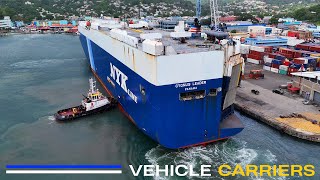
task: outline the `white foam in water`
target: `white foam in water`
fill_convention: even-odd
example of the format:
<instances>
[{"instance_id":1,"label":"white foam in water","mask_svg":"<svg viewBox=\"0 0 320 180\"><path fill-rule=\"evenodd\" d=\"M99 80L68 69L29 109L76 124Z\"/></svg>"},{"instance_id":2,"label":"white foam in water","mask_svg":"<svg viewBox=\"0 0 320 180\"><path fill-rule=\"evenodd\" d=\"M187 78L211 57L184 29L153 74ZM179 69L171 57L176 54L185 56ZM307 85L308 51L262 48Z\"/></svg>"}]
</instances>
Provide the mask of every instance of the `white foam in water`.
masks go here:
<instances>
[{"instance_id":1,"label":"white foam in water","mask_svg":"<svg viewBox=\"0 0 320 180\"><path fill-rule=\"evenodd\" d=\"M51 121L55 121L55 117L53 116L48 116L48 119Z\"/></svg>"},{"instance_id":2,"label":"white foam in water","mask_svg":"<svg viewBox=\"0 0 320 180\"><path fill-rule=\"evenodd\" d=\"M48 116L48 120L51 121L47 124L50 124L55 123L55 117L53 116Z\"/></svg>"},{"instance_id":3,"label":"white foam in water","mask_svg":"<svg viewBox=\"0 0 320 180\"><path fill-rule=\"evenodd\" d=\"M248 164L259 164L258 160L268 163L272 164L276 162L276 156L269 150L258 150L252 149L247 147L247 142L235 139L231 139L222 143L212 144L205 147L200 146L179 151L168 151L163 148L160 145L148 151L145 155L145 157L151 165L160 165L161 168L165 165L177 165L181 164L188 165L192 165L196 173L200 173L200 169L196 168L202 165L212 165L214 171L213 176L219 179L224 179L218 175L216 171L220 165L224 164L228 164L234 166L237 164L241 164L243 167ZM266 179L264 178L273 179L284 179L286 178L274 177L253 177L247 179ZM157 180L170 179L174 179L174 177L164 177L163 173L160 174L161 177L153 177ZM208 179L208 177L199 177L203 179ZM191 177L187 177L188 179L192 179Z\"/></svg>"},{"instance_id":4,"label":"white foam in water","mask_svg":"<svg viewBox=\"0 0 320 180\"><path fill-rule=\"evenodd\" d=\"M240 165L244 166L253 162L258 155L256 151L252 149L243 148L241 149L236 152L237 156L237 160L240 161L239 163L235 162L232 163L238 164L242 164Z\"/></svg>"}]
</instances>

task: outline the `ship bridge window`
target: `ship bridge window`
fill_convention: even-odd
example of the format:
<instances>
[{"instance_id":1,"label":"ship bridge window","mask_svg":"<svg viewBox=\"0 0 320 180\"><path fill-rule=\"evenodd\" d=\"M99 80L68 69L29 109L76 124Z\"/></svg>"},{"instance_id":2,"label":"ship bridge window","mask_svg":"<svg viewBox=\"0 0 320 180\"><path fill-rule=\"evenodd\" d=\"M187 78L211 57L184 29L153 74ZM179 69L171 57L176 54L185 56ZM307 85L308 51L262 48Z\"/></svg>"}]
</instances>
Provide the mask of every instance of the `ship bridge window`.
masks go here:
<instances>
[{"instance_id":1,"label":"ship bridge window","mask_svg":"<svg viewBox=\"0 0 320 180\"><path fill-rule=\"evenodd\" d=\"M196 91L190 92L180 93L180 101L187 101L197 99L203 99L205 96L205 90L199 90L201 91Z\"/></svg>"},{"instance_id":2,"label":"ship bridge window","mask_svg":"<svg viewBox=\"0 0 320 180\"><path fill-rule=\"evenodd\" d=\"M210 89L209 94L207 95L212 96L217 96L218 90L219 89Z\"/></svg>"}]
</instances>

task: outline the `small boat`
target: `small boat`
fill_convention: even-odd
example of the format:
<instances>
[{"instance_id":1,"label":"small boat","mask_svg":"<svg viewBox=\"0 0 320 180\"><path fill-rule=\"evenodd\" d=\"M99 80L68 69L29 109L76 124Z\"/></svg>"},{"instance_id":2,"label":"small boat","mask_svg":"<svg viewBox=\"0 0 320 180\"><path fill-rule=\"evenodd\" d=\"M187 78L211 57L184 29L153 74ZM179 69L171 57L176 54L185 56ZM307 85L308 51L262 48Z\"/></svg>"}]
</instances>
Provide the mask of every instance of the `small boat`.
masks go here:
<instances>
[{"instance_id":1,"label":"small boat","mask_svg":"<svg viewBox=\"0 0 320 180\"><path fill-rule=\"evenodd\" d=\"M85 95L84 98L81 103L81 105L61 110L54 114L55 119L59 121L67 121L86 116L106 111L116 107L117 103L116 99L115 99L111 97L107 97L103 96L101 92L96 88L96 81L91 78L89 79L90 87L89 91L86 97Z\"/></svg>"}]
</instances>

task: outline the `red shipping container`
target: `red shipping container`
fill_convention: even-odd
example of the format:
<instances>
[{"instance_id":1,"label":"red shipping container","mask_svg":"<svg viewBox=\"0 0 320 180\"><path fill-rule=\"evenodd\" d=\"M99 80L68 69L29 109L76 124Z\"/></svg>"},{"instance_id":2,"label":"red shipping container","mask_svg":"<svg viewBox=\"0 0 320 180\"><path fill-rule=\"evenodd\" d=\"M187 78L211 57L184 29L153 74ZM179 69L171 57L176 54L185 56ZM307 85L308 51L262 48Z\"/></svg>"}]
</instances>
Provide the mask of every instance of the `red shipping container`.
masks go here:
<instances>
[{"instance_id":1,"label":"red shipping container","mask_svg":"<svg viewBox=\"0 0 320 180\"><path fill-rule=\"evenodd\" d=\"M308 51L310 47L311 46L303 44L299 44L295 46L297 47L296 48Z\"/></svg>"},{"instance_id":2,"label":"red shipping container","mask_svg":"<svg viewBox=\"0 0 320 180\"><path fill-rule=\"evenodd\" d=\"M272 53L273 47L265 47L265 52L270 53Z\"/></svg>"},{"instance_id":3,"label":"red shipping container","mask_svg":"<svg viewBox=\"0 0 320 180\"><path fill-rule=\"evenodd\" d=\"M262 60L261 56L256 55L252 54L248 54L248 58L249 58L257 60Z\"/></svg>"},{"instance_id":4,"label":"red shipping container","mask_svg":"<svg viewBox=\"0 0 320 180\"><path fill-rule=\"evenodd\" d=\"M283 65L288 66L290 66L290 61L285 61L284 60Z\"/></svg>"},{"instance_id":5,"label":"red shipping container","mask_svg":"<svg viewBox=\"0 0 320 180\"><path fill-rule=\"evenodd\" d=\"M277 54L272 53L274 54L269 54L269 58L275 59L276 55Z\"/></svg>"},{"instance_id":6,"label":"red shipping container","mask_svg":"<svg viewBox=\"0 0 320 180\"><path fill-rule=\"evenodd\" d=\"M320 46L312 46L312 48L311 46L309 50L311 51L320 52Z\"/></svg>"},{"instance_id":7,"label":"red shipping container","mask_svg":"<svg viewBox=\"0 0 320 180\"><path fill-rule=\"evenodd\" d=\"M256 55L260 56L264 54L263 52L253 51L255 50L250 50L250 54Z\"/></svg>"},{"instance_id":8,"label":"red shipping container","mask_svg":"<svg viewBox=\"0 0 320 180\"><path fill-rule=\"evenodd\" d=\"M296 64L304 64L305 62L305 60L296 59L296 58L292 61Z\"/></svg>"},{"instance_id":9,"label":"red shipping container","mask_svg":"<svg viewBox=\"0 0 320 180\"><path fill-rule=\"evenodd\" d=\"M293 55L288 53L279 52L279 54L280 54L286 57L287 58L293 58Z\"/></svg>"},{"instance_id":10,"label":"red shipping container","mask_svg":"<svg viewBox=\"0 0 320 180\"><path fill-rule=\"evenodd\" d=\"M279 69L279 66L281 65L277 64L272 64L272 68L274 68Z\"/></svg>"},{"instance_id":11,"label":"red shipping container","mask_svg":"<svg viewBox=\"0 0 320 180\"><path fill-rule=\"evenodd\" d=\"M294 57L292 58L297 58L302 57L302 53L297 51L294 53Z\"/></svg>"},{"instance_id":12,"label":"red shipping container","mask_svg":"<svg viewBox=\"0 0 320 180\"><path fill-rule=\"evenodd\" d=\"M283 53L289 54L293 54L294 52L294 50L286 48L280 48L279 51Z\"/></svg>"}]
</instances>

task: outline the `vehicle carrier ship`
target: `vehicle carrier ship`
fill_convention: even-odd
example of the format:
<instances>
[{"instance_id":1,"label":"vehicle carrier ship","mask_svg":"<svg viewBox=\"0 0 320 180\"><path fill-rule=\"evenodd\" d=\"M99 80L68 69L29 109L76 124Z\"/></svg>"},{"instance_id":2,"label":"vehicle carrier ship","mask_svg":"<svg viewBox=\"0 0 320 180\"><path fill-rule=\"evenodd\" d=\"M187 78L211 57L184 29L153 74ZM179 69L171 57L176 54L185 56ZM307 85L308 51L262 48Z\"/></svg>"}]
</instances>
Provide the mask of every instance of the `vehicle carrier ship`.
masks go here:
<instances>
[{"instance_id":1,"label":"vehicle carrier ship","mask_svg":"<svg viewBox=\"0 0 320 180\"><path fill-rule=\"evenodd\" d=\"M216 141L229 138L237 134L243 130L243 126L239 119L234 115L234 109L233 105L241 71L242 61L240 54L240 41L222 40L220 44L215 44L201 38L191 38L192 34L183 30L172 32L159 29L150 30L145 28L137 30L132 28L139 28L139 25L124 28L123 25L110 20L92 19L91 29L85 27L86 21L79 24L80 40L92 71L109 95L117 99L119 108L141 131L166 148L177 149L206 144Z\"/></svg>"}]
</instances>

